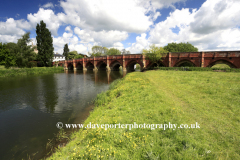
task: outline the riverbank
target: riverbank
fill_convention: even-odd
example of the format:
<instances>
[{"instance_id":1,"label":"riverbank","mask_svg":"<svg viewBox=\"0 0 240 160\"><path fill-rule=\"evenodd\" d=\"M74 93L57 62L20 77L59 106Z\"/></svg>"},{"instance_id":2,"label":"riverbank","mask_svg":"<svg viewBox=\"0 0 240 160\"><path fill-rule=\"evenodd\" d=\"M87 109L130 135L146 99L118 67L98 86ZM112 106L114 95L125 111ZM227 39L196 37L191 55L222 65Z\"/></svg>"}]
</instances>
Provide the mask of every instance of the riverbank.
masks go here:
<instances>
[{"instance_id":1,"label":"riverbank","mask_svg":"<svg viewBox=\"0 0 240 160\"><path fill-rule=\"evenodd\" d=\"M18 68L6 69L2 67L0 69L0 77L13 77L18 76L35 75L48 73L63 72L64 70L64 68L62 67L41 67L25 68Z\"/></svg>"},{"instance_id":2,"label":"riverbank","mask_svg":"<svg viewBox=\"0 0 240 160\"><path fill-rule=\"evenodd\" d=\"M95 107L93 111L84 123L86 127L91 121L91 124L135 124L169 124L178 124L175 130L167 128L152 128L135 128L130 130L125 128L108 129L100 128L81 129L73 134L70 141L66 146L61 148L48 159L52 159L135 159L240 159L240 152L239 148L240 140L240 130L239 126L240 120L239 112L240 92L240 73L212 72L204 72L156 71L150 71L142 73L138 72L131 73L122 79L113 82L109 90L98 95L95 103ZM196 128L178 128L182 124L186 124L192 127L194 123Z\"/></svg>"}]
</instances>

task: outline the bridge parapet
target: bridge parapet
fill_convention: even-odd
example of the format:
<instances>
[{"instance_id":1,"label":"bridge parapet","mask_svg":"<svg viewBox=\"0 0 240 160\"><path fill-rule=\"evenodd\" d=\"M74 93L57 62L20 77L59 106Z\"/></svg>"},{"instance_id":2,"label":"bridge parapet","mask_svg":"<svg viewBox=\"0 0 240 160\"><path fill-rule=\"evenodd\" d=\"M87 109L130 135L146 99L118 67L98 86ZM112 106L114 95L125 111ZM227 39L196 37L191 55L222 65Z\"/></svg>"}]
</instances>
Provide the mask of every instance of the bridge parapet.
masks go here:
<instances>
[{"instance_id":1,"label":"bridge parapet","mask_svg":"<svg viewBox=\"0 0 240 160\"><path fill-rule=\"evenodd\" d=\"M184 62L189 62L198 67L207 67L211 66L216 63L221 62L225 62L231 66L231 67L240 68L240 51L205 51L201 52L170 52L162 57L162 62L165 67L175 67ZM151 62L145 58L145 56L141 54L126 54L124 55L115 55L109 56L91 57L72 60L59 61L58 63L60 64L64 64L66 70L67 69L68 69L70 65L74 65L73 66L74 69L81 68L86 71L86 65L93 65L96 70L100 67L102 69L105 65L107 70L111 70L109 69L115 67L110 65L121 65L123 68L123 70L127 70L127 67L131 66L132 67L134 63L139 63L142 68L145 68L151 65ZM82 67L77 67L80 66Z\"/></svg>"}]
</instances>

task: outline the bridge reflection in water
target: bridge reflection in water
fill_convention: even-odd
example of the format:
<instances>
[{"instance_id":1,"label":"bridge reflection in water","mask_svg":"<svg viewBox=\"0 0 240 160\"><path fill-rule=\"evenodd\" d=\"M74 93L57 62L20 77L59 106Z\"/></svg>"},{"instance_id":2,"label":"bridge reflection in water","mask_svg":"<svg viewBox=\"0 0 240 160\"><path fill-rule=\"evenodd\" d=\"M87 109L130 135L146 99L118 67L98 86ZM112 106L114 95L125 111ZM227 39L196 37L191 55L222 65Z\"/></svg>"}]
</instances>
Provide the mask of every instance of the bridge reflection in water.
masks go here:
<instances>
[{"instance_id":1,"label":"bridge reflection in water","mask_svg":"<svg viewBox=\"0 0 240 160\"><path fill-rule=\"evenodd\" d=\"M127 73L131 73L131 71L120 71L122 70L118 71L104 71L98 70L100 71L90 70L65 70L66 75L67 74L69 73L71 74L73 73L75 75L82 74L84 75L89 74L93 74L94 76L95 77L91 77L91 81L95 81L95 84L102 83L109 84L115 80L119 78L121 78L125 77ZM85 78L88 76L84 76L84 81L85 83L88 79Z\"/></svg>"}]
</instances>

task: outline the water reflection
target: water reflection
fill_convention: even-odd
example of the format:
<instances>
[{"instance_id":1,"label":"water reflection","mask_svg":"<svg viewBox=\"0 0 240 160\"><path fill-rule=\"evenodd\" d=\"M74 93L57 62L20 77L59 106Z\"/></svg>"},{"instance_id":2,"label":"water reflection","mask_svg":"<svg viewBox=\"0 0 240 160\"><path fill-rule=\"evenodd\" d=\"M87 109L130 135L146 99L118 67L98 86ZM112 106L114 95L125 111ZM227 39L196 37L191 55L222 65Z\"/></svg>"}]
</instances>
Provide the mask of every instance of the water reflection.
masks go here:
<instances>
[{"instance_id":1,"label":"water reflection","mask_svg":"<svg viewBox=\"0 0 240 160\"><path fill-rule=\"evenodd\" d=\"M0 159L27 159L27 155L31 155L35 154L34 159L38 159L42 157L46 148L47 140L53 138L54 133L58 132L56 125L57 122L72 123L86 118L86 113L85 108L91 104L97 94L108 89L110 83L116 79L121 78L126 75L126 73L120 72L113 72L99 71L95 72L91 71L66 71L65 73L49 74L48 75L11 78L1 78L0 81L0 153Z\"/></svg>"},{"instance_id":2,"label":"water reflection","mask_svg":"<svg viewBox=\"0 0 240 160\"><path fill-rule=\"evenodd\" d=\"M47 110L47 112L54 113L55 107L57 105L58 101L57 84L56 80L54 76L55 75L53 75L49 76L46 80L46 78L41 79L43 84L44 96L45 102L45 106Z\"/></svg>"}]
</instances>

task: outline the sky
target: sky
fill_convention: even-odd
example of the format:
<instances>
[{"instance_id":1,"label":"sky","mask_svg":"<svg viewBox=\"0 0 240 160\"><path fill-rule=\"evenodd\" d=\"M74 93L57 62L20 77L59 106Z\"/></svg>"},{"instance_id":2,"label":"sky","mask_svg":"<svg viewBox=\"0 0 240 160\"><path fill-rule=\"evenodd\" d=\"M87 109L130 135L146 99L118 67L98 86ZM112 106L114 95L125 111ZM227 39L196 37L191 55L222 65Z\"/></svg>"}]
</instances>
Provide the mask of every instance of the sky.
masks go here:
<instances>
[{"instance_id":1,"label":"sky","mask_svg":"<svg viewBox=\"0 0 240 160\"><path fill-rule=\"evenodd\" d=\"M33 1L23 0L2 0L0 7L0 42L6 43L9 42L16 42L25 33L30 32L30 37L33 43L36 44L36 26L42 20L45 22L53 37L53 41L54 53L62 54L64 46L67 43L71 52L75 50L79 53L87 54L92 52L92 46L97 45L109 48L117 48L120 50L125 49L133 54L141 53L142 49L147 49L151 44L155 44L156 46L163 47L172 42L178 43L182 42L187 43L191 43L201 51L205 51L240 50L240 0L139 0L46 0L37 0Z\"/></svg>"}]
</instances>

